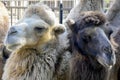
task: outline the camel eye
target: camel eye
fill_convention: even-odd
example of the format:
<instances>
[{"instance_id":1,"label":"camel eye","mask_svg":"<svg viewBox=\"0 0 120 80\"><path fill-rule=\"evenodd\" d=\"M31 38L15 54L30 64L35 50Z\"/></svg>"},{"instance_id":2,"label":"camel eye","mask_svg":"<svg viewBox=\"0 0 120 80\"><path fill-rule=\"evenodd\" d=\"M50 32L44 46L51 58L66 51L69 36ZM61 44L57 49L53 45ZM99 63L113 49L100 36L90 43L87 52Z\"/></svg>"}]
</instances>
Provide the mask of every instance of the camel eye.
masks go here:
<instances>
[{"instance_id":1,"label":"camel eye","mask_svg":"<svg viewBox=\"0 0 120 80\"><path fill-rule=\"evenodd\" d=\"M90 41L91 41L91 39L92 37L88 35L84 35L86 36L83 36L83 41L87 43Z\"/></svg>"},{"instance_id":2,"label":"camel eye","mask_svg":"<svg viewBox=\"0 0 120 80\"><path fill-rule=\"evenodd\" d=\"M37 32L41 32L45 30L45 28L43 27L36 27L33 29Z\"/></svg>"}]
</instances>

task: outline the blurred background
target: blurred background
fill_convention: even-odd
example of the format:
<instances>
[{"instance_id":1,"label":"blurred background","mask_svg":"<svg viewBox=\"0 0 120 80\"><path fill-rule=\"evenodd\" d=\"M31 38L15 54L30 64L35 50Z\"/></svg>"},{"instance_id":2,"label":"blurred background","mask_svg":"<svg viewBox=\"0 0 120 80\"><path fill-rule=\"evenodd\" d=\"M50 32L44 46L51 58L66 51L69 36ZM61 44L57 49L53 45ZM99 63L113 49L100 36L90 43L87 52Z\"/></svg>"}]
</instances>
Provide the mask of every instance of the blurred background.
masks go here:
<instances>
[{"instance_id":1,"label":"blurred background","mask_svg":"<svg viewBox=\"0 0 120 80\"><path fill-rule=\"evenodd\" d=\"M52 9L55 13L58 18L59 18L59 14L60 10L59 5L60 7L60 2L61 0L1 0L4 4L8 10L9 12L9 18L10 16L9 20L10 18L9 22L11 26L12 25L18 21L22 16L25 10L29 5L34 4L40 2L42 2L47 5L51 8L52 8ZM73 7L79 3L79 0L62 0L63 7L62 9L63 11L63 21L65 19L67 15ZM109 6L112 2L114 0L106 0L104 1L105 5L104 3L105 7L105 12L107 10Z\"/></svg>"}]
</instances>

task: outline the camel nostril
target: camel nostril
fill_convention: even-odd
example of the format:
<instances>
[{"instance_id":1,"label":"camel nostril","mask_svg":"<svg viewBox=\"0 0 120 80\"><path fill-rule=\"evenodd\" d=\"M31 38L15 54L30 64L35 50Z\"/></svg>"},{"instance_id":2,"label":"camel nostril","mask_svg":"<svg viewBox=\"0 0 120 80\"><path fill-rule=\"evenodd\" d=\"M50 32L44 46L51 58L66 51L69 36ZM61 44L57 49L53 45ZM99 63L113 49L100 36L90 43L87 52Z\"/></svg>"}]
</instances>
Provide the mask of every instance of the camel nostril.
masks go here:
<instances>
[{"instance_id":1,"label":"camel nostril","mask_svg":"<svg viewBox=\"0 0 120 80\"><path fill-rule=\"evenodd\" d=\"M112 52L113 52L111 47L105 46L106 47L102 47L104 53L107 53L112 54Z\"/></svg>"},{"instance_id":2,"label":"camel nostril","mask_svg":"<svg viewBox=\"0 0 120 80\"><path fill-rule=\"evenodd\" d=\"M12 26L8 32L9 35L12 35L17 33L17 30L13 27Z\"/></svg>"}]
</instances>

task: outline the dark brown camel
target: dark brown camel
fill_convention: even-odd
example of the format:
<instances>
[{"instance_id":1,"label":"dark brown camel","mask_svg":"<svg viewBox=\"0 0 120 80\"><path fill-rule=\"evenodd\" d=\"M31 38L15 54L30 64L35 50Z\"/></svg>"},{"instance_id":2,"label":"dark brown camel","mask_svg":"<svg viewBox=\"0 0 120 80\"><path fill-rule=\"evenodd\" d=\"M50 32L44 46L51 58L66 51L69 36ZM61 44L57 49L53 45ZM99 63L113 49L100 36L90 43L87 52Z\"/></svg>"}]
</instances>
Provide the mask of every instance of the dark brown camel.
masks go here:
<instances>
[{"instance_id":1,"label":"dark brown camel","mask_svg":"<svg viewBox=\"0 0 120 80\"><path fill-rule=\"evenodd\" d=\"M71 36L71 44L73 52L73 56L70 62L70 80L105 80L109 78L108 73L107 73L110 68L114 65L116 60L115 56L114 51L112 48L111 44L108 38L108 37L105 32L102 28L101 24L102 22L102 25L105 23L100 21L102 20L98 17L97 18L89 16L87 16L82 18L79 20L81 21L75 22L71 20L70 20L66 23L68 23L71 30L72 31ZM81 25L82 23L82 27Z\"/></svg>"}]
</instances>

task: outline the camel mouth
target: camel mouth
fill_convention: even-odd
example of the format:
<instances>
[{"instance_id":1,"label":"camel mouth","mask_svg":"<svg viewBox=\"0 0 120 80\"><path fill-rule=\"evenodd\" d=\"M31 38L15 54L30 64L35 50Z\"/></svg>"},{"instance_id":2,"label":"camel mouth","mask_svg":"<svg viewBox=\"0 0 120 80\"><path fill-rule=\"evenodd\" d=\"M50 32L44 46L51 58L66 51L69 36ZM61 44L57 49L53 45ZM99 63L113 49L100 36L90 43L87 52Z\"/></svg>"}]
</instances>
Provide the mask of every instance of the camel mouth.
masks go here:
<instances>
[{"instance_id":1,"label":"camel mouth","mask_svg":"<svg viewBox=\"0 0 120 80\"><path fill-rule=\"evenodd\" d=\"M12 51L16 49L20 44L15 44L13 45L8 45L7 48L8 50Z\"/></svg>"},{"instance_id":2,"label":"camel mouth","mask_svg":"<svg viewBox=\"0 0 120 80\"><path fill-rule=\"evenodd\" d=\"M110 54L106 53L102 53L104 54L97 55L97 61L103 66L110 69L111 68L115 65L116 61L116 57L114 53L108 53Z\"/></svg>"}]
</instances>

